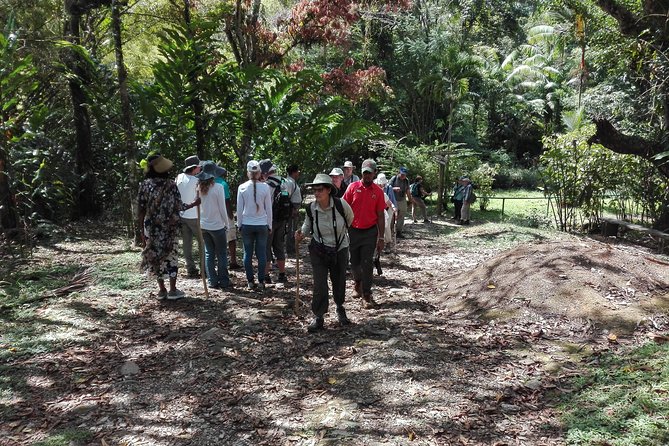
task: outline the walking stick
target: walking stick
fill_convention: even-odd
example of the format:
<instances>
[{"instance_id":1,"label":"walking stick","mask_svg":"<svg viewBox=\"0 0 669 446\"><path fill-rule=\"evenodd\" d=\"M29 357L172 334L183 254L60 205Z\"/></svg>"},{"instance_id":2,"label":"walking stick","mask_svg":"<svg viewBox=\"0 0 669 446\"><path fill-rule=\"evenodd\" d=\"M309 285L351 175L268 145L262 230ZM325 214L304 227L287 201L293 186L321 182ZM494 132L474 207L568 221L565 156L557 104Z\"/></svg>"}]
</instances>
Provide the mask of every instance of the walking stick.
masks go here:
<instances>
[{"instance_id":1,"label":"walking stick","mask_svg":"<svg viewBox=\"0 0 669 446\"><path fill-rule=\"evenodd\" d=\"M204 245L203 236L200 224L200 206L198 203L197 210L197 226L199 243L200 247L199 251L200 257L200 267L201 265L200 271L205 293L205 296L208 300L209 296L208 289L205 276L204 251ZM196 196L199 197L199 194Z\"/></svg>"},{"instance_id":2,"label":"walking stick","mask_svg":"<svg viewBox=\"0 0 669 446\"><path fill-rule=\"evenodd\" d=\"M294 314L297 315L300 304L301 306L300 295L300 252L299 247L300 249L300 243L296 238L295 243L295 247L296 269L296 294L294 304Z\"/></svg>"}]
</instances>

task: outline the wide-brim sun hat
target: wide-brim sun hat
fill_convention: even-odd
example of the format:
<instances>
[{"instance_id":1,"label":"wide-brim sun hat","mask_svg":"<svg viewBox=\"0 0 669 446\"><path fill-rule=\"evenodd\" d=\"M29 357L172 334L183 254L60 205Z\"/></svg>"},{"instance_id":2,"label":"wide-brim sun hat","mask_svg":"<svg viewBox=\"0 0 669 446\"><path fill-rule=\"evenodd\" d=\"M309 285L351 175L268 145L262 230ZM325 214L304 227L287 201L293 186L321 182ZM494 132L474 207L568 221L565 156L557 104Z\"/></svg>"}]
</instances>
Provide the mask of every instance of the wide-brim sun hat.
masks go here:
<instances>
[{"instance_id":1,"label":"wide-brim sun hat","mask_svg":"<svg viewBox=\"0 0 669 446\"><path fill-rule=\"evenodd\" d=\"M332 171L327 175L334 176L343 176L344 174L344 173L341 168L336 167L332 169Z\"/></svg>"},{"instance_id":2,"label":"wide-brim sun hat","mask_svg":"<svg viewBox=\"0 0 669 446\"><path fill-rule=\"evenodd\" d=\"M197 155L194 155L187 158L186 158L184 163L186 167L183 170L184 173L188 170L198 166L201 165L201 161Z\"/></svg>"},{"instance_id":3,"label":"wide-brim sun hat","mask_svg":"<svg viewBox=\"0 0 669 446\"><path fill-rule=\"evenodd\" d=\"M260 169L263 174L267 174L271 172L272 167L274 166L271 160L269 159L264 159L259 162Z\"/></svg>"},{"instance_id":4,"label":"wide-brim sun hat","mask_svg":"<svg viewBox=\"0 0 669 446\"><path fill-rule=\"evenodd\" d=\"M312 182L305 185L306 187L321 186L328 186L332 191L337 191L337 189L334 185L330 176L326 174L321 173L317 174Z\"/></svg>"},{"instance_id":5,"label":"wide-brim sun hat","mask_svg":"<svg viewBox=\"0 0 669 446\"><path fill-rule=\"evenodd\" d=\"M194 176L199 179L197 180L204 181L209 180L215 178L213 174L203 171Z\"/></svg>"},{"instance_id":6,"label":"wide-brim sun hat","mask_svg":"<svg viewBox=\"0 0 669 446\"><path fill-rule=\"evenodd\" d=\"M345 161L345 162L343 166L344 167L348 167L353 168L354 166L352 162L353 161Z\"/></svg>"},{"instance_id":7,"label":"wide-brim sun hat","mask_svg":"<svg viewBox=\"0 0 669 446\"><path fill-rule=\"evenodd\" d=\"M216 177L224 177L227 173L226 169L222 168L212 161L206 161L202 163L202 171L206 172Z\"/></svg>"},{"instance_id":8,"label":"wide-brim sun hat","mask_svg":"<svg viewBox=\"0 0 669 446\"><path fill-rule=\"evenodd\" d=\"M148 164L153 168L153 170L157 173L161 174L166 172L170 170L173 166L173 162L166 158L160 155L148 162Z\"/></svg>"}]
</instances>

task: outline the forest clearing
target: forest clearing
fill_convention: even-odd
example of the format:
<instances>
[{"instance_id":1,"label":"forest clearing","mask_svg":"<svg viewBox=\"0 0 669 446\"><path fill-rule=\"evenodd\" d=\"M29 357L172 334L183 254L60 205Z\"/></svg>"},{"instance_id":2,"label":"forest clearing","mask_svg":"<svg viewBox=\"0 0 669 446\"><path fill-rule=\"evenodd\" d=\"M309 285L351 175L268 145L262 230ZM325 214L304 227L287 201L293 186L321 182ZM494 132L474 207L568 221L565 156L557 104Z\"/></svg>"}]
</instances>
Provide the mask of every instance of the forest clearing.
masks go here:
<instances>
[{"instance_id":1,"label":"forest clearing","mask_svg":"<svg viewBox=\"0 0 669 446\"><path fill-rule=\"evenodd\" d=\"M407 224L408 238L382 260L383 276L374 276L378 308L366 309L347 292L347 308L354 325L340 328L329 313L323 333L306 334L311 274L301 245L300 306L295 316L295 259L288 259L289 283L276 285L260 295L243 289L243 273L233 272L234 291L211 290L206 299L199 279L178 278L188 297L177 301L157 301L153 284L138 273L139 251L110 229L96 225L72 227L47 244L38 246L31 258L12 262L11 280L3 282L0 402L0 445L397 445L514 445L606 444L667 444L667 348L662 343L669 326L669 281L667 257L611 238L576 236L500 223L482 223L463 228L447 220L436 220L430 224ZM626 389L624 382L586 382L589 376L615 376L621 370L634 379L628 395L606 395L609 388ZM22 305L18 296L28 296L31 288L41 299ZM647 398L638 408L634 398L646 391L660 399ZM622 413L616 399L640 413ZM588 400L587 391L600 387L598 400Z\"/></svg>"}]
</instances>

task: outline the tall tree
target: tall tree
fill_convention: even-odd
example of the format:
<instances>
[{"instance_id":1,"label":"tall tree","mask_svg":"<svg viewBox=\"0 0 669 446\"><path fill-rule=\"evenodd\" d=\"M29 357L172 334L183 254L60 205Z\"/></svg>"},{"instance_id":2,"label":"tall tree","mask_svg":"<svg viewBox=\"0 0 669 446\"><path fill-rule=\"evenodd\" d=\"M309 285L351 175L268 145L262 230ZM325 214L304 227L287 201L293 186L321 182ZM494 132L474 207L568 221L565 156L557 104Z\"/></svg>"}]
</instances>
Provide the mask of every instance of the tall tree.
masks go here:
<instances>
[{"instance_id":1,"label":"tall tree","mask_svg":"<svg viewBox=\"0 0 669 446\"><path fill-rule=\"evenodd\" d=\"M68 78L76 137L75 160L75 170L80 179L79 186L76 192L76 200L75 217L84 217L96 215L101 211L101 205L97 196L95 184L95 173L93 165L93 157L91 123L89 112L87 108L87 97L84 89L90 81L86 62L81 51L74 47L69 47L65 50L64 61L71 74ZM65 9L69 17L65 26L65 37L76 46L81 46L81 21L83 16L91 11L104 5L109 6L111 0L65 0Z\"/></svg>"}]
</instances>

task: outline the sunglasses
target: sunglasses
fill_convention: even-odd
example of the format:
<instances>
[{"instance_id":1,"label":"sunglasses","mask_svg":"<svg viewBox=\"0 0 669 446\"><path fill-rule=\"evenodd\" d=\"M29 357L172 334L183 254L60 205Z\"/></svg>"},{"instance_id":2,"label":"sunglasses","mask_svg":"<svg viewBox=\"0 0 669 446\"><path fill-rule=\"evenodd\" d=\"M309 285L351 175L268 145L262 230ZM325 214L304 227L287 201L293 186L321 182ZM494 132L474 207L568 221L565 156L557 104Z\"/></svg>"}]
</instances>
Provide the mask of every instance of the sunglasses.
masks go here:
<instances>
[{"instance_id":1,"label":"sunglasses","mask_svg":"<svg viewBox=\"0 0 669 446\"><path fill-rule=\"evenodd\" d=\"M314 193L321 192L329 188L323 187L313 187L312 189Z\"/></svg>"}]
</instances>

